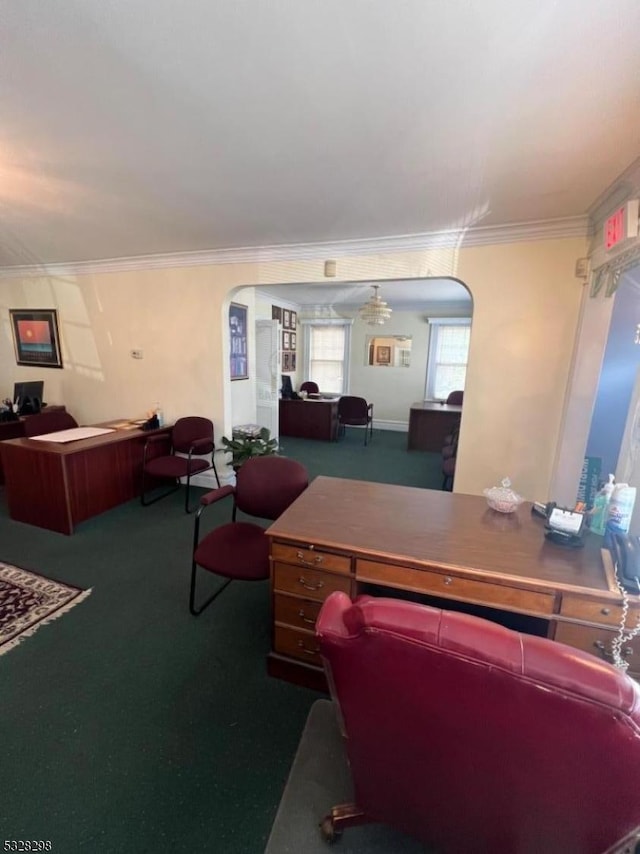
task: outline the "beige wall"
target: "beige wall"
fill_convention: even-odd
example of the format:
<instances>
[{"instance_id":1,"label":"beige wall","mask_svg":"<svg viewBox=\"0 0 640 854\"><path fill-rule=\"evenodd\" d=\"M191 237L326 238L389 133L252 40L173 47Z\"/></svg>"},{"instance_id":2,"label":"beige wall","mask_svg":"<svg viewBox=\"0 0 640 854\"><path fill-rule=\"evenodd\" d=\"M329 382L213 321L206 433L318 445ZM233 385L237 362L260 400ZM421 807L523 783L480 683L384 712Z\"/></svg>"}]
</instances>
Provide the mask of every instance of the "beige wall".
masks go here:
<instances>
[{"instance_id":1,"label":"beige wall","mask_svg":"<svg viewBox=\"0 0 640 854\"><path fill-rule=\"evenodd\" d=\"M218 437L231 428L232 398L252 392L231 388L227 375L228 334L225 320L228 304L239 286L322 280L324 259L300 262L266 262L173 269L2 280L0 287L0 394L10 393L16 379L44 378L48 402L64 402L82 424L143 413L159 399L169 421L187 412L212 417ZM508 473L526 498L547 499L582 290L573 275L575 260L585 254L586 240L568 239L455 250L438 250L339 260L339 278L355 280L452 275L464 282L472 293L474 305L467 393L465 401L456 491L478 493ZM65 368L61 370L16 367L7 309L58 307ZM143 360L131 359L132 348L144 350ZM251 306L249 329L255 317Z\"/></svg>"}]
</instances>

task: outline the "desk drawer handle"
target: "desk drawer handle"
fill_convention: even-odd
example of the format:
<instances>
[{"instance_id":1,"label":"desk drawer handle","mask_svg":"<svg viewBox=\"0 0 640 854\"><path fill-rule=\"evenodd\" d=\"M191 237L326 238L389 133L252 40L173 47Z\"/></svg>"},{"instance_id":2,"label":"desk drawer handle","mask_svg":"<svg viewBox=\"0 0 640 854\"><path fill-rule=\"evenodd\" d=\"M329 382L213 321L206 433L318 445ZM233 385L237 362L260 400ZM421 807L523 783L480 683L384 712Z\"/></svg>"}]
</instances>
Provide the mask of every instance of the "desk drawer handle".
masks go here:
<instances>
[{"instance_id":1,"label":"desk drawer handle","mask_svg":"<svg viewBox=\"0 0 640 854\"><path fill-rule=\"evenodd\" d=\"M605 649L605 644L602 640L598 640L594 642L594 646L600 651L604 651Z\"/></svg>"},{"instance_id":2,"label":"desk drawer handle","mask_svg":"<svg viewBox=\"0 0 640 854\"><path fill-rule=\"evenodd\" d=\"M319 652L318 648L314 649L310 649L306 647L303 641L299 640L298 642L298 646L301 650L307 654L312 656L316 656Z\"/></svg>"},{"instance_id":3,"label":"desk drawer handle","mask_svg":"<svg viewBox=\"0 0 640 854\"><path fill-rule=\"evenodd\" d=\"M622 651L622 656L626 658L627 657L629 657L633 655L633 648L629 647L625 647Z\"/></svg>"},{"instance_id":4,"label":"desk drawer handle","mask_svg":"<svg viewBox=\"0 0 640 854\"><path fill-rule=\"evenodd\" d=\"M448 576L445 576L443 580L443 583L447 586L451 585L453 581L452 577Z\"/></svg>"},{"instance_id":5,"label":"desk drawer handle","mask_svg":"<svg viewBox=\"0 0 640 854\"><path fill-rule=\"evenodd\" d=\"M299 618L301 618L302 622L307 623L313 625L315 625L316 620L315 619L311 619L306 617L304 609L300 609L298 613Z\"/></svg>"},{"instance_id":6,"label":"desk drawer handle","mask_svg":"<svg viewBox=\"0 0 640 854\"><path fill-rule=\"evenodd\" d=\"M312 591L318 591L324 587L324 582L320 581L315 584L308 584L305 578L302 575L298 580L301 585L306 589Z\"/></svg>"},{"instance_id":7,"label":"desk drawer handle","mask_svg":"<svg viewBox=\"0 0 640 854\"><path fill-rule=\"evenodd\" d=\"M303 564L311 567L318 564L322 563L323 557L322 555L316 555L313 560L314 561L309 561L305 559L304 554L300 551L298 551L296 556L299 561Z\"/></svg>"},{"instance_id":8,"label":"desk drawer handle","mask_svg":"<svg viewBox=\"0 0 640 854\"><path fill-rule=\"evenodd\" d=\"M606 616L610 614L610 608L606 607L603 607L601 610L601 614Z\"/></svg>"}]
</instances>

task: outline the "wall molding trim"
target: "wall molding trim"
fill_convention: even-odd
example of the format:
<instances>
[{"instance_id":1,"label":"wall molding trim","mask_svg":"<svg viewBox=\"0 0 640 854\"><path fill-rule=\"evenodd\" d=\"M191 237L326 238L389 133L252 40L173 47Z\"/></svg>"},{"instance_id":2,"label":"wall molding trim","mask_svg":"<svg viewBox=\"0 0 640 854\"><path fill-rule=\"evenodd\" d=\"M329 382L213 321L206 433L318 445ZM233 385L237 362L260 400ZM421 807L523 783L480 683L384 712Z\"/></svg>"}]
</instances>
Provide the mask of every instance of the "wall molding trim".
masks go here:
<instances>
[{"instance_id":1,"label":"wall molding trim","mask_svg":"<svg viewBox=\"0 0 640 854\"><path fill-rule=\"evenodd\" d=\"M245 263L324 259L328 256L341 257L468 247L507 243L589 236L591 232L589 216L577 216L502 225L454 229L425 233L339 241L180 252L75 262L0 267L0 278L42 277L46 276L63 277L90 274L141 271L172 268Z\"/></svg>"}]
</instances>

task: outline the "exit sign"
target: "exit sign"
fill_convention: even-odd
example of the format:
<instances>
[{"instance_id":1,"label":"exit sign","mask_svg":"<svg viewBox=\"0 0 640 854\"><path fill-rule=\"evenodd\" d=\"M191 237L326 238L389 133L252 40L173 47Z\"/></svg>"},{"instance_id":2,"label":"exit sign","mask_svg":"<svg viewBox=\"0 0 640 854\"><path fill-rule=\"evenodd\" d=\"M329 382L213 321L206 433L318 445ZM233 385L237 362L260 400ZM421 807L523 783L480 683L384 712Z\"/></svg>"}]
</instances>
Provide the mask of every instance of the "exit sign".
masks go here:
<instances>
[{"instance_id":1,"label":"exit sign","mask_svg":"<svg viewBox=\"0 0 640 854\"><path fill-rule=\"evenodd\" d=\"M605 221L604 228L604 240L605 250L608 251L618 246L625 241L638 235L638 225L640 206L640 200L636 199L628 201L616 211Z\"/></svg>"}]
</instances>

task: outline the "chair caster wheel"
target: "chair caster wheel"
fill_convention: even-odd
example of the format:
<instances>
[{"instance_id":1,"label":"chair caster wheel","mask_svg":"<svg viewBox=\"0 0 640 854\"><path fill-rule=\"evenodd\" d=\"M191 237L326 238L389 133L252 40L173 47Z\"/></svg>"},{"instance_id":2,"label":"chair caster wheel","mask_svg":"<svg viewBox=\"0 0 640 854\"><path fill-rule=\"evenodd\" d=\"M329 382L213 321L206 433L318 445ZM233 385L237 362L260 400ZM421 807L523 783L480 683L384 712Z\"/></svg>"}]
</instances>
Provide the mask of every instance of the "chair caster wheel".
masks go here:
<instances>
[{"instance_id":1,"label":"chair caster wheel","mask_svg":"<svg viewBox=\"0 0 640 854\"><path fill-rule=\"evenodd\" d=\"M331 815L329 815L324 818L320 824L320 828L321 834L325 842L329 844L333 844L341 837L342 833L335 828L334 821Z\"/></svg>"}]
</instances>

